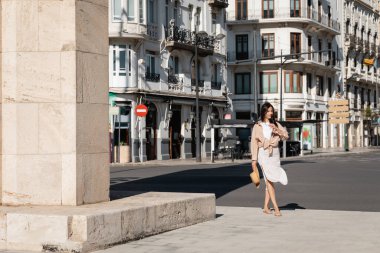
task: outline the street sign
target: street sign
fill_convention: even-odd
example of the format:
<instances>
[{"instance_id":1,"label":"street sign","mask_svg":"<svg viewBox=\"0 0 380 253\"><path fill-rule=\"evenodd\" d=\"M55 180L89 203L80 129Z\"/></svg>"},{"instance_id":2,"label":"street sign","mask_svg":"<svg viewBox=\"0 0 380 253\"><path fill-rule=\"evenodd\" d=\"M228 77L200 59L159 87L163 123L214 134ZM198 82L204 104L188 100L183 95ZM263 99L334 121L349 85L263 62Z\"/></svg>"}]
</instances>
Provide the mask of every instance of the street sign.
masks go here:
<instances>
[{"instance_id":1,"label":"street sign","mask_svg":"<svg viewBox=\"0 0 380 253\"><path fill-rule=\"evenodd\" d=\"M135 109L135 112L138 117L144 117L146 116L148 112L148 108L143 104L139 104L141 105L137 105Z\"/></svg>"},{"instance_id":2,"label":"street sign","mask_svg":"<svg viewBox=\"0 0 380 253\"><path fill-rule=\"evenodd\" d=\"M329 115L329 119L328 123L331 124L348 124L350 115L349 112L349 105L348 100L343 99L339 99L337 100L330 100L328 103L329 109L328 107Z\"/></svg>"},{"instance_id":3,"label":"street sign","mask_svg":"<svg viewBox=\"0 0 380 253\"><path fill-rule=\"evenodd\" d=\"M329 119L329 123L332 124L345 124L349 123L349 119L347 118L339 118L341 119L337 118L331 118L333 119Z\"/></svg>"},{"instance_id":4,"label":"street sign","mask_svg":"<svg viewBox=\"0 0 380 253\"><path fill-rule=\"evenodd\" d=\"M342 106L347 105L348 107L348 100L331 100L328 102L329 106L342 105Z\"/></svg>"},{"instance_id":5,"label":"street sign","mask_svg":"<svg viewBox=\"0 0 380 253\"><path fill-rule=\"evenodd\" d=\"M345 117L343 118L349 117L349 112L333 112L329 113L329 118L338 118Z\"/></svg>"},{"instance_id":6,"label":"street sign","mask_svg":"<svg viewBox=\"0 0 380 253\"><path fill-rule=\"evenodd\" d=\"M328 111L331 112L348 112L349 108L348 106L329 106L329 107Z\"/></svg>"}]
</instances>

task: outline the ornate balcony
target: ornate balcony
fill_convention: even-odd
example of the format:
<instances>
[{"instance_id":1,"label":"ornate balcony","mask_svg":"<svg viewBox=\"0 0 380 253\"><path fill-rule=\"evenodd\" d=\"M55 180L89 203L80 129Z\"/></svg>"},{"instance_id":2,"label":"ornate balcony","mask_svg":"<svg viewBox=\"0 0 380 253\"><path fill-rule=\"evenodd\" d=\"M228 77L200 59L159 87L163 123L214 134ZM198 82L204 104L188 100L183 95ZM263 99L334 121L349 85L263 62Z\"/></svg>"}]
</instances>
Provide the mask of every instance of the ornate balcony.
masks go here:
<instances>
[{"instance_id":1,"label":"ornate balcony","mask_svg":"<svg viewBox=\"0 0 380 253\"><path fill-rule=\"evenodd\" d=\"M160 81L160 74L152 73L150 73L146 72L145 74L145 78L147 81L158 82Z\"/></svg>"},{"instance_id":2,"label":"ornate balcony","mask_svg":"<svg viewBox=\"0 0 380 253\"><path fill-rule=\"evenodd\" d=\"M229 24L240 24L241 22L248 23L264 23L266 22L276 24L279 22L284 22L305 23L309 25L309 28L313 28L317 31L325 31L335 35L340 34L340 25L339 21L328 16L327 14L319 12L310 8L302 8L289 12L288 8L287 10L283 9L275 12L273 18L263 18L262 13L260 12L256 14L248 13L244 13L239 16L235 11L229 11L227 20Z\"/></svg>"},{"instance_id":3,"label":"ornate balcony","mask_svg":"<svg viewBox=\"0 0 380 253\"><path fill-rule=\"evenodd\" d=\"M169 75L168 78L168 83L171 84L178 84L180 80L178 76L179 75Z\"/></svg>"},{"instance_id":4,"label":"ornate balcony","mask_svg":"<svg viewBox=\"0 0 380 253\"><path fill-rule=\"evenodd\" d=\"M217 90L221 90L221 82L219 82L211 81L211 89Z\"/></svg>"},{"instance_id":5,"label":"ornate balcony","mask_svg":"<svg viewBox=\"0 0 380 253\"><path fill-rule=\"evenodd\" d=\"M169 28L166 29L166 43L167 47L170 52L175 49L185 50L195 52L195 44L198 48L198 56L206 56L214 54L214 42L215 40L213 36L199 34L195 34L195 32L187 29L180 28L174 25L174 21L171 19Z\"/></svg>"},{"instance_id":6,"label":"ornate balcony","mask_svg":"<svg viewBox=\"0 0 380 253\"><path fill-rule=\"evenodd\" d=\"M222 8L227 8L228 6L228 0L208 0L208 2L211 7Z\"/></svg>"},{"instance_id":7,"label":"ornate balcony","mask_svg":"<svg viewBox=\"0 0 380 253\"><path fill-rule=\"evenodd\" d=\"M204 80L198 80L198 86L200 87L204 87ZM191 84L192 86L196 86L196 79L191 79Z\"/></svg>"}]
</instances>

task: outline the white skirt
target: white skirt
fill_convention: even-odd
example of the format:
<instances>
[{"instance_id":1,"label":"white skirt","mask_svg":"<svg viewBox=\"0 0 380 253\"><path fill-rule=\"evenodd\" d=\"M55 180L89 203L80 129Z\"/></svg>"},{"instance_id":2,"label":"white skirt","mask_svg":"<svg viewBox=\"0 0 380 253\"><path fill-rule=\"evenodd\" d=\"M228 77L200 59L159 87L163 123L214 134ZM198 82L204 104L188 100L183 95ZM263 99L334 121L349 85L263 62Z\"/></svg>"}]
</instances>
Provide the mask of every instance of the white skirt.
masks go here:
<instances>
[{"instance_id":1,"label":"white skirt","mask_svg":"<svg viewBox=\"0 0 380 253\"><path fill-rule=\"evenodd\" d=\"M263 148L259 148L258 157L258 162L260 165L263 172L264 178L272 182L279 182L284 185L287 185L288 181L287 175L283 168L281 166L280 161L280 157L279 148L273 148L273 151L271 156L269 156L269 150L264 150Z\"/></svg>"}]
</instances>

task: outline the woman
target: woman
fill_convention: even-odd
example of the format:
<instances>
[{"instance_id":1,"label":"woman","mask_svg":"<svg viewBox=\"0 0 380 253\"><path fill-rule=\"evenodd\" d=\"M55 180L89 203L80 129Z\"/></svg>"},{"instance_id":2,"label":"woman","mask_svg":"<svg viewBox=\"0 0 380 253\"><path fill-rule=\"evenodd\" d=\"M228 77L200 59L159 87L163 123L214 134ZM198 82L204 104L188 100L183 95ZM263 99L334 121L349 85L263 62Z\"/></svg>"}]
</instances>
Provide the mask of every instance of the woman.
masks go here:
<instances>
[{"instance_id":1,"label":"woman","mask_svg":"<svg viewBox=\"0 0 380 253\"><path fill-rule=\"evenodd\" d=\"M253 170L257 165L257 161L260 165L263 172L266 185L265 198L263 212L267 214L271 214L271 210L269 207L269 201L271 200L275 211L274 216L282 216L276 201L274 183L279 182L284 185L288 183L286 172L280 167L280 155L278 145L279 141L288 139L288 132L274 119L274 107L268 102L263 104L261 111L261 120L254 126L251 140L252 164Z\"/></svg>"}]
</instances>

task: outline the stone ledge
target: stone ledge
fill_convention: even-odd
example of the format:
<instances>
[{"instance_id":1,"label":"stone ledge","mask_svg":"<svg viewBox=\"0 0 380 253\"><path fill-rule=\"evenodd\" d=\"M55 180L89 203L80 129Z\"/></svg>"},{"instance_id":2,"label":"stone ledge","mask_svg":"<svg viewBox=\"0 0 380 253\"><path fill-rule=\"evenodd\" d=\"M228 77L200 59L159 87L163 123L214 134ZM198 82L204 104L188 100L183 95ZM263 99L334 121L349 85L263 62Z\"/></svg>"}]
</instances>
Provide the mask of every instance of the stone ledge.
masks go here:
<instances>
[{"instance_id":1,"label":"stone ledge","mask_svg":"<svg viewBox=\"0 0 380 253\"><path fill-rule=\"evenodd\" d=\"M5 206L0 206L0 250L19 250L73 252L86 252L103 248L148 236L210 220L215 219L215 194L154 192L146 193L114 201L82 206L21 206L17 207Z\"/></svg>"}]
</instances>

